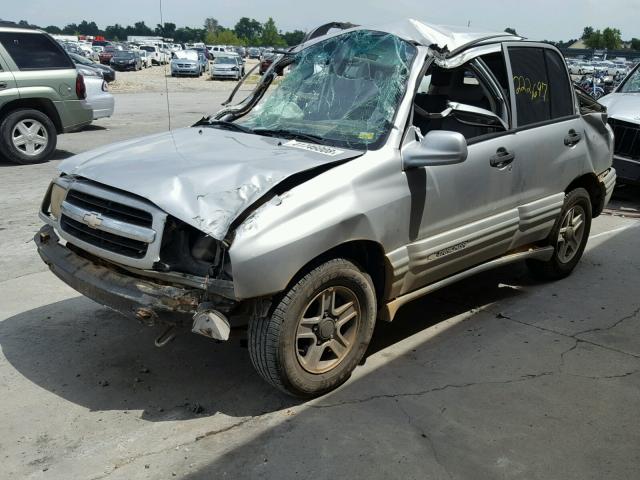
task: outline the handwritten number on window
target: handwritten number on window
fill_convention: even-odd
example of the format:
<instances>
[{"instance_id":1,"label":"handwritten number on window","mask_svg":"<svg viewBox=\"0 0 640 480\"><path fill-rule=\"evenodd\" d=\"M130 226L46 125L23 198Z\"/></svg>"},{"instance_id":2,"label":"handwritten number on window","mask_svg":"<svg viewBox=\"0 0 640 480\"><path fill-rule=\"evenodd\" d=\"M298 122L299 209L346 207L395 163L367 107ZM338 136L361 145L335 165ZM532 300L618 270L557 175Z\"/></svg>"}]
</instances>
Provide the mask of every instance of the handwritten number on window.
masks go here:
<instances>
[{"instance_id":1,"label":"handwritten number on window","mask_svg":"<svg viewBox=\"0 0 640 480\"><path fill-rule=\"evenodd\" d=\"M540 100L546 103L548 96L548 85L546 82L540 81L535 82L528 77L515 75L513 77L515 91L516 95L522 95L528 97L531 101Z\"/></svg>"}]
</instances>

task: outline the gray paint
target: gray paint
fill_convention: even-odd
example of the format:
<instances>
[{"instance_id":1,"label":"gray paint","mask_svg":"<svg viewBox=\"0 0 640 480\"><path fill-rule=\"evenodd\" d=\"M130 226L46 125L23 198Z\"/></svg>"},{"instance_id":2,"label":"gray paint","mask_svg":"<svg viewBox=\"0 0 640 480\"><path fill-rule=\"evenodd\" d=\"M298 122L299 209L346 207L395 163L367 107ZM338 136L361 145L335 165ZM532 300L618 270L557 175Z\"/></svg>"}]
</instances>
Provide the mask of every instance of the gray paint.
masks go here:
<instances>
[{"instance_id":1,"label":"gray paint","mask_svg":"<svg viewBox=\"0 0 640 480\"><path fill-rule=\"evenodd\" d=\"M146 198L165 211L219 240L223 239L230 224L246 209L273 187L291 175L329 163L337 162L359 155L358 151L339 149L342 153L332 156L286 146L279 139L204 127L182 129L111 145L75 156L61 163L60 170L66 174L80 176Z\"/></svg>"},{"instance_id":2,"label":"gray paint","mask_svg":"<svg viewBox=\"0 0 640 480\"><path fill-rule=\"evenodd\" d=\"M397 111L394 126L385 145L380 150L363 152L347 151L332 157L280 145L276 139L218 130L190 128L109 147L65 161L63 170L142 196L169 213L216 238L225 238L230 223L247 209L251 213L235 230L229 250L235 295L238 300L270 295L286 288L292 278L312 259L336 246L353 241L364 240L378 244L386 254L391 273L386 301L547 237L563 204L565 188L583 174L601 174L611 166L612 136L610 128L577 116L562 122L525 130L511 130L502 135L470 144L464 163L402 170L403 159L419 140L412 129L404 128L411 117L414 86L418 86L425 60L434 52L421 45L408 80L410 86ZM435 27L417 28L410 20L408 29L390 29L406 38L416 38L419 31L423 45L447 39L451 50L485 35L450 32L439 38ZM295 185L281 195L252 210L251 205L275 185L292 174L335 162L332 168ZM504 168L491 168L488 161L500 147L515 153L515 162ZM584 141L569 149L562 141L570 128L584 134ZM486 44L464 52L465 61L487 52ZM512 115L510 128L516 126L516 115ZM608 176L607 196L613 187Z\"/></svg>"}]
</instances>

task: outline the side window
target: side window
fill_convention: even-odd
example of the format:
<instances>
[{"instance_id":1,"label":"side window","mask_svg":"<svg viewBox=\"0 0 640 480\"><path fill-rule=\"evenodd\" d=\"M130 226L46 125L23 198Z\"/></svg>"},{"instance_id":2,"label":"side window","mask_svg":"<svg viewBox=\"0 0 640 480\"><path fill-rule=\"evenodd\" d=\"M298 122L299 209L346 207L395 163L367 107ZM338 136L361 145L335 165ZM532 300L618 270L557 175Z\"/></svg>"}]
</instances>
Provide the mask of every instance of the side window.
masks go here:
<instances>
[{"instance_id":1,"label":"side window","mask_svg":"<svg viewBox=\"0 0 640 480\"><path fill-rule=\"evenodd\" d=\"M0 41L20 70L70 69L74 68L73 64L68 56L58 44L45 35L37 33L0 32Z\"/></svg>"},{"instance_id":2,"label":"side window","mask_svg":"<svg viewBox=\"0 0 640 480\"><path fill-rule=\"evenodd\" d=\"M478 76L469 63L453 69L444 69L435 65L431 66L420 83L414 100L413 125L419 129L424 136L431 130L445 130L459 132L468 140L501 131L503 127L492 118L486 115L474 112L461 110L454 112L450 109L443 118L442 113L447 112L449 102L460 104L469 107L486 110L499 116L501 108L482 78Z\"/></svg>"},{"instance_id":3,"label":"side window","mask_svg":"<svg viewBox=\"0 0 640 480\"><path fill-rule=\"evenodd\" d=\"M545 55L548 73L550 98L551 118L559 118L569 116L574 114L574 108L571 87L571 83L568 77L564 61L555 51L549 49L545 49Z\"/></svg>"},{"instance_id":4,"label":"side window","mask_svg":"<svg viewBox=\"0 0 640 480\"><path fill-rule=\"evenodd\" d=\"M518 126L523 126L551 120L551 109L549 81L547 76L545 56L543 48L521 47L509 47L508 51L510 60L513 78L513 86L515 94Z\"/></svg>"}]
</instances>

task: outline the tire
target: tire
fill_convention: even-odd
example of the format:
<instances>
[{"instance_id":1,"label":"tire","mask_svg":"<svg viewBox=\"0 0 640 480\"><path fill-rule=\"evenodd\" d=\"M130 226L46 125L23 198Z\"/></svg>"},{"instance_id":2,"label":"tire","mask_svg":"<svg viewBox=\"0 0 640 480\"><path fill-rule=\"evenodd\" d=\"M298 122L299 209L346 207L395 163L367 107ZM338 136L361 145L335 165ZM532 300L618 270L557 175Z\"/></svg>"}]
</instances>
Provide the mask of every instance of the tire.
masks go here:
<instances>
[{"instance_id":1,"label":"tire","mask_svg":"<svg viewBox=\"0 0 640 480\"><path fill-rule=\"evenodd\" d=\"M0 124L0 153L10 161L19 164L35 164L47 161L55 150L57 143L57 133L54 125L50 118L39 110L31 109L18 109L8 114ZM20 133L26 128L30 129L28 134L34 135L34 138L21 146L14 143L14 137L24 135ZM42 143L38 138L44 138L46 143ZM31 129L35 129L32 133Z\"/></svg>"},{"instance_id":2,"label":"tire","mask_svg":"<svg viewBox=\"0 0 640 480\"><path fill-rule=\"evenodd\" d=\"M364 355L374 330L376 314L376 297L371 277L347 259L334 259L320 265L305 275L286 291L274 307L269 317L252 319L248 331L248 341L250 357L255 369L267 382L284 392L300 398L312 398L333 390L347 380ZM322 312L322 305L328 304L335 306ZM344 349L340 355L336 353L334 345ZM342 325L336 328L334 320L342 321ZM305 317L307 326L301 325ZM310 311L316 319L309 318ZM347 308L343 313L340 308Z\"/></svg>"},{"instance_id":3,"label":"tire","mask_svg":"<svg viewBox=\"0 0 640 480\"><path fill-rule=\"evenodd\" d=\"M527 266L534 277L543 280L558 280L566 277L571 274L581 258L587 243L589 236L592 219L592 208L590 196L584 188L578 188L568 193L565 199L564 206L554 228L548 238L547 244L554 247L553 257L549 261L527 260ZM577 228L578 215L582 216L582 223ZM572 226L570 231L566 228L570 222ZM563 229L567 232L561 235ZM571 211L573 215L569 218ZM580 239L574 238L578 235Z\"/></svg>"}]
</instances>

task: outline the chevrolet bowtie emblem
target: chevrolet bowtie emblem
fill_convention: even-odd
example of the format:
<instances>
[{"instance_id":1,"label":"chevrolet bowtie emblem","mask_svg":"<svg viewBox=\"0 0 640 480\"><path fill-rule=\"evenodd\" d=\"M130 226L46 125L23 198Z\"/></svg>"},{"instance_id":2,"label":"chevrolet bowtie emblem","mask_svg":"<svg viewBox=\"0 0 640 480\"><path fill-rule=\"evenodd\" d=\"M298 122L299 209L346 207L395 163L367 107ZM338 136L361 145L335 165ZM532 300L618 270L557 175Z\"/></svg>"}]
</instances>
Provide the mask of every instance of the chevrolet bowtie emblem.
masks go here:
<instances>
[{"instance_id":1,"label":"chevrolet bowtie emblem","mask_svg":"<svg viewBox=\"0 0 640 480\"><path fill-rule=\"evenodd\" d=\"M97 214L92 212L93 213L88 213L83 216L83 223L87 224L90 227L95 229L96 228L101 225L103 221L101 217Z\"/></svg>"}]
</instances>

